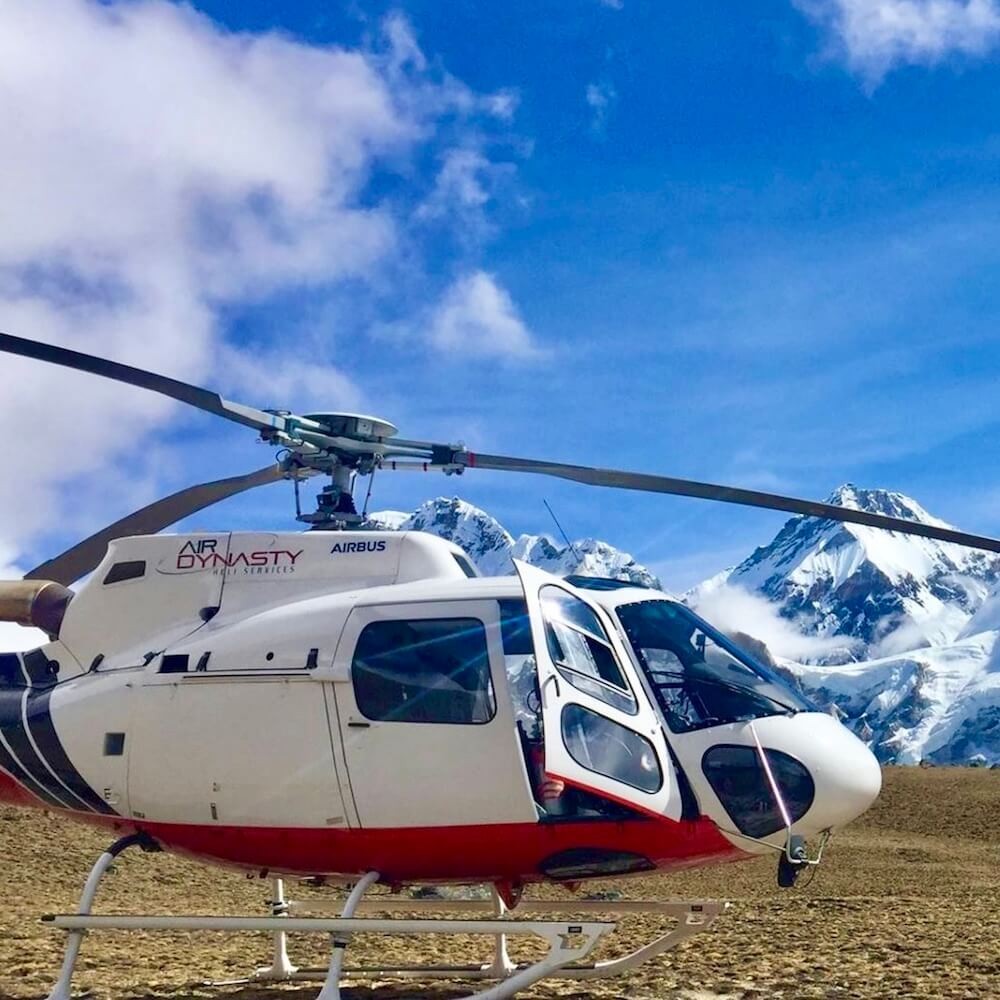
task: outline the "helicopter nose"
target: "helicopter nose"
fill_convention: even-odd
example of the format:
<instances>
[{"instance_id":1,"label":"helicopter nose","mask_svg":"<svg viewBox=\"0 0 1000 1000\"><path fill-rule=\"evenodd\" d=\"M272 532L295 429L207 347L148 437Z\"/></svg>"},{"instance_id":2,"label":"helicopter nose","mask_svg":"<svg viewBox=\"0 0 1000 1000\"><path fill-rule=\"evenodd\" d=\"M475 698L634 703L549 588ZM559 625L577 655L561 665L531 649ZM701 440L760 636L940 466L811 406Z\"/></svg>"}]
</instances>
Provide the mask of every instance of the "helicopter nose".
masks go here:
<instances>
[{"instance_id":1,"label":"helicopter nose","mask_svg":"<svg viewBox=\"0 0 1000 1000\"><path fill-rule=\"evenodd\" d=\"M879 762L863 742L831 716L816 711L788 716L775 716L754 720L742 735L748 741L742 745L720 741L705 752L701 760L704 773L725 813L718 816L727 825L734 824L742 835L778 845L787 834L783 820L787 814L793 833L807 837L844 826L867 810L879 795L882 780ZM770 787L771 780L777 785L783 800L783 811L775 800ZM758 747L765 751L770 777L761 769Z\"/></svg>"},{"instance_id":2,"label":"helicopter nose","mask_svg":"<svg viewBox=\"0 0 1000 1000\"><path fill-rule=\"evenodd\" d=\"M822 744L822 753L816 761L817 796L815 804L816 816L806 818L810 823L821 822L819 829L842 826L864 813L877 799L882 787L882 773L878 760L865 744L836 720L828 716L820 716L827 721L822 728L829 730Z\"/></svg>"},{"instance_id":3,"label":"helicopter nose","mask_svg":"<svg viewBox=\"0 0 1000 1000\"><path fill-rule=\"evenodd\" d=\"M878 760L863 742L833 717L820 713L803 713L790 720L795 725L786 730L788 752L802 761L812 777L815 787L812 805L795 825L796 832L813 833L845 825L864 813L876 800L881 790L882 776Z\"/></svg>"}]
</instances>

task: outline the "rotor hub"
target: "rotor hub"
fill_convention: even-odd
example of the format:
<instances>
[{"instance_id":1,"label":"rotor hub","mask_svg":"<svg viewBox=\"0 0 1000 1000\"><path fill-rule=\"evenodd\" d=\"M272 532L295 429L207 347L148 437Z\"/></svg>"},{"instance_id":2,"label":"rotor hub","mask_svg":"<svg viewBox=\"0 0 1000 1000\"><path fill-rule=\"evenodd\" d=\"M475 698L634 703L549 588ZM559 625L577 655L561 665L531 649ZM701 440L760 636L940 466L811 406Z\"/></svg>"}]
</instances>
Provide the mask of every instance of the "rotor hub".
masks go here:
<instances>
[{"instance_id":1,"label":"rotor hub","mask_svg":"<svg viewBox=\"0 0 1000 1000\"><path fill-rule=\"evenodd\" d=\"M262 439L269 443L282 446L286 449L284 461L287 470L332 476L333 482L330 490L335 493L337 488L349 493L351 474L369 475L377 468L390 445L388 441L397 434L397 427L385 419L366 415L337 412L322 412L298 416L282 411L271 411L285 422L281 430L262 430Z\"/></svg>"},{"instance_id":2,"label":"rotor hub","mask_svg":"<svg viewBox=\"0 0 1000 1000\"><path fill-rule=\"evenodd\" d=\"M324 425L331 435L361 440L388 438L395 436L398 432L398 428L390 422L381 418L357 414L324 412L304 415L306 419Z\"/></svg>"}]
</instances>

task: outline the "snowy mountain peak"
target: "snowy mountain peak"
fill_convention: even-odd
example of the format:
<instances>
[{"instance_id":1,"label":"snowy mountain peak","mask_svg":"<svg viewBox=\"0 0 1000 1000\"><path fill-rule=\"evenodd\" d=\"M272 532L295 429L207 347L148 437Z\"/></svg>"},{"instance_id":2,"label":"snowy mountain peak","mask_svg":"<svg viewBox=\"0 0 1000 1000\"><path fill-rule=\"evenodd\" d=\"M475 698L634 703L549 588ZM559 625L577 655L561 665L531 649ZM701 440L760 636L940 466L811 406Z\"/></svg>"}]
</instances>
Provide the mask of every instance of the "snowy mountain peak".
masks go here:
<instances>
[{"instance_id":1,"label":"snowy mountain peak","mask_svg":"<svg viewBox=\"0 0 1000 1000\"><path fill-rule=\"evenodd\" d=\"M1000 575L1000 558L952 544L871 527L806 517L791 518L768 545L760 547L725 576L725 584L761 594L778 605L782 616L793 621L806 633L823 636L843 636L860 642L870 655L884 655L952 641L958 636ZM834 491L828 501L841 506L943 526L947 523L930 515L918 502L898 492L846 484ZM695 605L702 595L697 587L690 596Z\"/></svg>"},{"instance_id":2,"label":"snowy mountain peak","mask_svg":"<svg viewBox=\"0 0 1000 1000\"><path fill-rule=\"evenodd\" d=\"M861 488L847 482L835 490L826 501L831 504L882 515L917 521L942 527L952 527L948 523L932 516L915 500L901 493L880 488L872 489Z\"/></svg>"},{"instance_id":3,"label":"snowy mountain peak","mask_svg":"<svg viewBox=\"0 0 1000 1000\"><path fill-rule=\"evenodd\" d=\"M399 530L404 522L411 516L407 512L392 510L383 510L368 513L367 517L370 522L386 530Z\"/></svg>"},{"instance_id":4,"label":"snowy mountain peak","mask_svg":"<svg viewBox=\"0 0 1000 1000\"><path fill-rule=\"evenodd\" d=\"M766 639L783 667L791 671L819 706L832 708L885 762L914 763L924 758L941 763L963 763L973 759L1000 760L1000 556L929 539L857 525L801 517L788 520L769 545L760 547L738 566L699 585L686 598L718 624ZM828 503L940 526L947 525L905 494L881 489L865 489L849 483L832 492Z\"/></svg>"},{"instance_id":5,"label":"snowy mountain peak","mask_svg":"<svg viewBox=\"0 0 1000 1000\"><path fill-rule=\"evenodd\" d=\"M479 508L457 497L440 497L424 503L398 526L402 530L424 531L444 538L464 549L484 575L501 575L514 571L509 556L515 540L495 518Z\"/></svg>"},{"instance_id":6,"label":"snowy mountain peak","mask_svg":"<svg viewBox=\"0 0 1000 1000\"><path fill-rule=\"evenodd\" d=\"M602 541L591 539L578 540L569 546L558 546L549 536L521 535L514 544L512 556L559 576L579 575L593 577L608 577L631 582L640 586L662 589L658 578L635 560L632 556Z\"/></svg>"},{"instance_id":7,"label":"snowy mountain peak","mask_svg":"<svg viewBox=\"0 0 1000 1000\"><path fill-rule=\"evenodd\" d=\"M387 528L424 531L439 536L460 546L476 564L484 575L507 575L514 571L513 558L520 559L559 576L578 575L608 577L625 580L644 586L660 588L658 579L630 555L605 542L593 539L583 539L566 546L558 544L548 535L523 535L516 539L490 514L461 499L440 497L423 504L407 517L393 511L380 512L371 517Z\"/></svg>"}]
</instances>

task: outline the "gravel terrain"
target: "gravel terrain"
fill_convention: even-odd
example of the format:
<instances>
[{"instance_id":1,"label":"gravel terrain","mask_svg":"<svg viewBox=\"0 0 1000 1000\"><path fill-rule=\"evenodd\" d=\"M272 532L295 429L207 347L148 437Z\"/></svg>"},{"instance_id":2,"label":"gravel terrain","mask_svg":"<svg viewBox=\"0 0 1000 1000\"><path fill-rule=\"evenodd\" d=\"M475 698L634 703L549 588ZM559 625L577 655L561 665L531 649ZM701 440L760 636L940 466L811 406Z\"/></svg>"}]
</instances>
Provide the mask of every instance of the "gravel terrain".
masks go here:
<instances>
[{"instance_id":1,"label":"gravel terrain","mask_svg":"<svg viewBox=\"0 0 1000 1000\"><path fill-rule=\"evenodd\" d=\"M790 891L775 888L773 862L766 860L620 882L589 884L584 891L620 891L627 897L728 899L734 904L711 930L629 976L597 983L550 983L520 994L527 998L625 998L834 1000L1000 998L1000 770L887 768L884 793L875 808L836 838L811 883ZM107 841L106 833L48 815L0 807L0 856L7 893L0 921L0 1000L45 997L61 961L62 934L39 923L40 913L73 911L84 876ZM268 941L260 935L178 935L107 932L87 937L77 972L76 989L91 991L98 1000L181 1000L188 997L218 997L222 1000L313 1000L318 986L205 988L201 981L239 978L268 959ZM266 882L168 856L128 852L104 882L97 912L256 913L269 890ZM468 961L486 957L484 942L357 939L347 962L389 957L397 961ZM453 985L361 983L343 992L348 1000L453 1000L469 992ZM625 917L604 952L634 946L654 934L657 922L645 917ZM293 957L303 965L324 961L324 942L318 934L292 940ZM543 895L566 896L561 889L545 888ZM312 891L293 885L296 896Z\"/></svg>"}]
</instances>

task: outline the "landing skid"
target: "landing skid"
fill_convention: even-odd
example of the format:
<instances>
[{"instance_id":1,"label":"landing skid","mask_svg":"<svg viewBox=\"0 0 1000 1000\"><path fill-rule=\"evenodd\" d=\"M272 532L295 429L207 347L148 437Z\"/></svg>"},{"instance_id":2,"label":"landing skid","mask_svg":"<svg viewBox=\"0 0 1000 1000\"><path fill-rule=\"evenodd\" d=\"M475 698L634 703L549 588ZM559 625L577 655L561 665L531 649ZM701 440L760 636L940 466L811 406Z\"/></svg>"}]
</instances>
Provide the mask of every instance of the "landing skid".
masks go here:
<instances>
[{"instance_id":1,"label":"landing skid","mask_svg":"<svg viewBox=\"0 0 1000 1000\"><path fill-rule=\"evenodd\" d=\"M495 918L513 913L516 919L509 919L497 943L494 961L490 966L360 966L344 968L344 975L349 978L450 979L457 978L476 980L500 979L518 969L507 956L505 936L522 923L521 916L652 914L675 922L674 926L646 945L626 955L586 965L571 962L554 970L548 977L579 980L606 978L630 972L708 928L730 904L721 901L589 900L522 900L515 910L509 911L494 891L493 900L378 898L361 901L357 913L446 913L491 915ZM284 954L286 964L275 962L269 967L257 970L251 981L314 980L322 977L323 970L294 967L288 962L283 933L279 931L274 940L275 955ZM300 901L285 900L282 880L274 880L274 907L291 915L330 912L338 907L339 901L319 899Z\"/></svg>"},{"instance_id":2,"label":"landing skid","mask_svg":"<svg viewBox=\"0 0 1000 1000\"><path fill-rule=\"evenodd\" d=\"M71 1000L70 986L83 935L88 931L109 930L180 931L266 931L272 933L272 963L247 979L228 983L325 980L317 1000L341 1000L340 983L343 978L458 979L496 983L470 995L465 1000L504 1000L546 977L582 980L605 978L629 972L707 928L729 904L718 902L596 901L522 901L516 910L517 920L506 916L507 908L495 893L493 900L471 900L380 898L364 900L364 895L380 878L371 871L356 883L346 901L318 900L303 902L285 900L283 881L274 879L271 915L250 917L202 916L141 916L93 915L91 911L99 882L115 857L127 848L143 841L133 836L117 842L98 859L86 883L76 914L45 915L41 920L69 933L60 978L47 1000ZM356 933L393 935L480 934L495 938L494 961L487 966L381 966L344 967L344 955L352 937ZM584 964L584 960L601 938L616 928L614 922L519 918L565 914L657 914L677 921L676 926L642 948L619 958ZM325 969L299 969L290 960L287 948L287 933L318 932L331 935L331 959ZM533 963L517 966L507 954L508 936L533 935L547 944L545 956ZM444 912L470 915L459 919L358 917L356 913L397 913ZM340 916L302 916L339 910Z\"/></svg>"}]
</instances>

